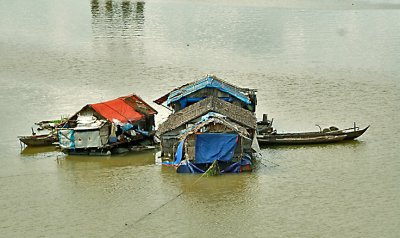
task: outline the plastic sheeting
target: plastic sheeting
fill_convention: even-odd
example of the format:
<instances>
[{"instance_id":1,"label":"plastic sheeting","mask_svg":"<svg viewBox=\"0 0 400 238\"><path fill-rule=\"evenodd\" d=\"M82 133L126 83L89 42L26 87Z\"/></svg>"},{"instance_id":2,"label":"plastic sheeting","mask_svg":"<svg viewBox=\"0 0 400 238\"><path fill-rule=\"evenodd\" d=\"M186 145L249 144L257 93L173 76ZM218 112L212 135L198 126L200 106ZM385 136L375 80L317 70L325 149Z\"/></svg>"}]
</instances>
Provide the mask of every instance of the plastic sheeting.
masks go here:
<instances>
[{"instance_id":1,"label":"plastic sheeting","mask_svg":"<svg viewBox=\"0 0 400 238\"><path fill-rule=\"evenodd\" d=\"M175 158L174 165L179 165L182 159L183 155L183 148L184 140L182 140L179 144L177 148L177 150L175 154Z\"/></svg>"},{"instance_id":2,"label":"plastic sheeting","mask_svg":"<svg viewBox=\"0 0 400 238\"><path fill-rule=\"evenodd\" d=\"M256 153L261 153L261 149L260 149L257 137L257 133L254 133L254 135L251 147Z\"/></svg>"},{"instance_id":3,"label":"plastic sheeting","mask_svg":"<svg viewBox=\"0 0 400 238\"><path fill-rule=\"evenodd\" d=\"M228 173L239 173L247 171L251 171L252 163L249 155L245 155L240 161L232 163L220 171L221 174ZM195 165L197 164L192 163L189 161L185 161L181 163L177 169L177 173L190 173L194 174L199 173L203 173L207 172ZM220 165L217 166L221 166L220 164L226 162L216 162Z\"/></svg>"},{"instance_id":4,"label":"plastic sheeting","mask_svg":"<svg viewBox=\"0 0 400 238\"><path fill-rule=\"evenodd\" d=\"M233 96L247 104L251 104L251 102L248 97L235 88L229 85L224 83L217 79L215 79L210 75L208 75L208 76L202 79L192 83L186 86L171 92L169 95L167 102L167 105L169 105L173 102L180 100L181 98L191 94L201 89L206 88L216 88L221 91L229 94Z\"/></svg>"},{"instance_id":5,"label":"plastic sheeting","mask_svg":"<svg viewBox=\"0 0 400 238\"><path fill-rule=\"evenodd\" d=\"M177 169L177 173L204 173L205 171L199 168L194 164L189 161L186 161L180 165Z\"/></svg>"},{"instance_id":6,"label":"plastic sheeting","mask_svg":"<svg viewBox=\"0 0 400 238\"><path fill-rule=\"evenodd\" d=\"M83 130L65 129L59 130L58 134L60 146L65 149L70 149L91 148L99 148L104 146L107 142L108 137L108 133L106 134L102 134L108 128L104 127L100 129L90 130Z\"/></svg>"},{"instance_id":7,"label":"plastic sheeting","mask_svg":"<svg viewBox=\"0 0 400 238\"><path fill-rule=\"evenodd\" d=\"M237 140L238 134L210 133L205 133L203 134L198 134L196 137L195 158L195 162L200 164L201 163L212 163L216 160L223 161L231 161L237 144Z\"/></svg>"},{"instance_id":8,"label":"plastic sheeting","mask_svg":"<svg viewBox=\"0 0 400 238\"><path fill-rule=\"evenodd\" d=\"M65 148L72 149L76 148L75 147L74 130L66 129L62 129L64 130L59 130L58 134L60 147Z\"/></svg>"},{"instance_id":9,"label":"plastic sheeting","mask_svg":"<svg viewBox=\"0 0 400 238\"><path fill-rule=\"evenodd\" d=\"M207 97L196 97L192 98L184 97L179 100L178 100L181 106L180 109L183 109L187 107L206 98ZM232 102L233 100L232 98L228 97L220 97L218 98L227 102Z\"/></svg>"},{"instance_id":10,"label":"plastic sheeting","mask_svg":"<svg viewBox=\"0 0 400 238\"><path fill-rule=\"evenodd\" d=\"M132 129L133 127L133 125L129 123L127 123L121 126L121 127L123 131L128 131Z\"/></svg>"}]
</instances>

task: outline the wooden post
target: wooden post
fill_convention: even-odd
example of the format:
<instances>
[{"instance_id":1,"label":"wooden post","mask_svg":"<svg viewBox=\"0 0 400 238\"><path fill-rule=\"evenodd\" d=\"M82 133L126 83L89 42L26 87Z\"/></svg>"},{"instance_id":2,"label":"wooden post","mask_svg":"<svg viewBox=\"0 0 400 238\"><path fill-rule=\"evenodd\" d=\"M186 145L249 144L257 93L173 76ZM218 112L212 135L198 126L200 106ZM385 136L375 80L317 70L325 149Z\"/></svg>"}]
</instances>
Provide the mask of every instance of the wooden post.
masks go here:
<instances>
[{"instance_id":1,"label":"wooden post","mask_svg":"<svg viewBox=\"0 0 400 238\"><path fill-rule=\"evenodd\" d=\"M262 120L263 122L267 122L268 120L268 114L263 114L263 119Z\"/></svg>"}]
</instances>

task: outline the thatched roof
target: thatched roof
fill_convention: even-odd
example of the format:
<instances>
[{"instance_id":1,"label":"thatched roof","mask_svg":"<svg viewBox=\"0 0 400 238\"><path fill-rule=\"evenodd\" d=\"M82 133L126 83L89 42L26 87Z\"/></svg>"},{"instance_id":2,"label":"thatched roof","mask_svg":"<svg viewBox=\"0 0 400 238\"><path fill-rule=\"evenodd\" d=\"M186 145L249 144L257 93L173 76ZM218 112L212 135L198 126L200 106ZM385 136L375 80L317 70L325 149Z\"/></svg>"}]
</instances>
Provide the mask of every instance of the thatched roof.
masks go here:
<instances>
[{"instance_id":1,"label":"thatched roof","mask_svg":"<svg viewBox=\"0 0 400 238\"><path fill-rule=\"evenodd\" d=\"M157 131L159 135L163 134L176 128L209 112L215 112L221 114L225 116L231 120L243 126L254 129L256 128L256 118L253 112L247 110L232 104L224 101L216 97L211 96L201 101L189 106L175 113L170 115L167 120L160 125Z\"/></svg>"},{"instance_id":2,"label":"thatched roof","mask_svg":"<svg viewBox=\"0 0 400 238\"><path fill-rule=\"evenodd\" d=\"M247 137L250 135L249 134L245 128L235 123L230 122L221 117L216 116L218 117L211 117L203 121L201 121L181 132L180 139L181 140L191 134L197 133L200 129L212 123L216 123L221 124L242 136L243 137Z\"/></svg>"}]
</instances>

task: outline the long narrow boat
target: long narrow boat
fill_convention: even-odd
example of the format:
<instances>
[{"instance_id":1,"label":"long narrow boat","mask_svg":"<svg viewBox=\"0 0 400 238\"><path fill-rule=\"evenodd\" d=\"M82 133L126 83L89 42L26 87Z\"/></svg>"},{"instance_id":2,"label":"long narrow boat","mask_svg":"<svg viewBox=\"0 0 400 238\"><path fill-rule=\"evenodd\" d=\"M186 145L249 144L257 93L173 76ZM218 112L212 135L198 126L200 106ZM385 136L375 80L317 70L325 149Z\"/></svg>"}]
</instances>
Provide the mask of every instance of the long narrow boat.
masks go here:
<instances>
[{"instance_id":1,"label":"long narrow boat","mask_svg":"<svg viewBox=\"0 0 400 238\"><path fill-rule=\"evenodd\" d=\"M263 145L268 144L280 144L285 145L308 144L313 144L330 143L342 141L346 138L346 135L325 135L321 134L317 135L318 134L312 135L299 135L305 133L286 133L284 134L277 134L261 135L257 136L258 142Z\"/></svg>"},{"instance_id":2,"label":"long narrow boat","mask_svg":"<svg viewBox=\"0 0 400 238\"><path fill-rule=\"evenodd\" d=\"M275 133L261 134L257 136L259 144L266 145L276 145L283 144L281 145L300 144L315 144L328 143L339 142L345 140L352 140L362 135L370 127L368 126L365 128L360 130L358 127L340 130L335 130L315 132L286 133Z\"/></svg>"},{"instance_id":3,"label":"long narrow boat","mask_svg":"<svg viewBox=\"0 0 400 238\"><path fill-rule=\"evenodd\" d=\"M345 140L352 140L357 138L363 134L365 133L370 126L368 126L365 128L360 130L358 127L354 126L353 128L344 129L342 130L338 130L334 131L326 132L326 134L343 135L347 135L346 136Z\"/></svg>"},{"instance_id":4,"label":"long narrow boat","mask_svg":"<svg viewBox=\"0 0 400 238\"><path fill-rule=\"evenodd\" d=\"M22 136L18 136L19 140L23 143L28 146L47 146L51 145L58 140L57 136L53 134L48 134L44 135L38 135Z\"/></svg>"}]
</instances>

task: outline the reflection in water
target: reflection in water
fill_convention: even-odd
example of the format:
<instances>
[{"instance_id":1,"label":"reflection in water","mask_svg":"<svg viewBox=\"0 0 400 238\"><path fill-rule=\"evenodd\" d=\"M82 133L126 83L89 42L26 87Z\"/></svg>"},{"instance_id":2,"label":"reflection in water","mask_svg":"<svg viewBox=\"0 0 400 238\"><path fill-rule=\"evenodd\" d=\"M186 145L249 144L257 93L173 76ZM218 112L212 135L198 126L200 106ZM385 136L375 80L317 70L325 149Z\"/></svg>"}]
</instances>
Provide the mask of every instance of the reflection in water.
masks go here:
<instances>
[{"instance_id":1,"label":"reflection in water","mask_svg":"<svg viewBox=\"0 0 400 238\"><path fill-rule=\"evenodd\" d=\"M218 176L213 176L209 177L198 174L177 174L174 168L162 166L161 168L162 172L161 181L162 187L172 190L178 186L185 196L190 196L198 202L208 202L211 200L216 200L214 201L224 203L229 200L245 200L249 196L249 185L255 180L254 174L250 173L232 174L226 174ZM221 199L225 196L229 197L233 197L236 199Z\"/></svg>"},{"instance_id":2,"label":"reflection in water","mask_svg":"<svg viewBox=\"0 0 400 238\"><path fill-rule=\"evenodd\" d=\"M137 179L136 174L145 174L149 167L154 166L154 155L156 151L147 151L143 152L128 153L124 155L102 156L67 156L63 159L57 160L58 168L63 171L67 171L70 179L81 185L80 189L86 190L86 186L96 186L101 184L101 187L104 191L112 193L118 190L132 189L131 188Z\"/></svg>"},{"instance_id":3,"label":"reflection in water","mask_svg":"<svg viewBox=\"0 0 400 238\"><path fill-rule=\"evenodd\" d=\"M93 31L94 36L98 38L107 37L111 38L116 37L121 37L126 38L142 36L143 35L144 17L144 2L140 2L122 1L122 2L110 0L105 1L105 2L97 0L91 0L92 25Z\"/></svg>"},{"instance_id":4,"label":"reflection in water","mask_svg":"<svg viewBox=\"0 0 400 238\"><path fill-rule=\"evenodd\" d=\"M91 3L91 9L92 15L93 17L97 17L98 16L100 11L99 8L99 1L97 0L92 0Z\"/></svg>"},{"instance_id":5,"label":"reflection in water","mask_svg":"<svg viewBox=\"0 0 400 238\"><path fill-rule=\"evenodd\" d=\"M0 11L9 21L1 21L0 47L1 113L4 127L2 143L0 194L2 237L54 237L58 236L147 237L181 237L249 237L397 237L399 232L399 148L392 143L400 140L399 114L400 88L398 77L400 73L400 23L397 11L365 10L323 10L263 7L262 3L278 1L212 1L159 1L146 2L146 28L140 33L140 11L144 12L137 3L112 0L107 7L106 0L86 1L56 1L43 1L39 5L32 1L1 1ZM217 74L240 86L259 88L259 111L278 118L276 126L290 130L312 130L315 123L346 125L355 122L374 124L372 128L357 141L341 144L300 147L275 147L262 150L262 162L254 173L204 178L192 185L200 176L177 175L172 168L165 168L155 165L153 154L139 156L84 157L72 156L57 160L58 151L36 152L36 148L27 148L21 155L15 136L30 125L23 122L41 120L45 111L54 116L77 110L82 106L82 100L89 103L99 97L112 98L133 91L151 100L171 88L208 72ZM255 6L241 7L241 2L252 2ZM71 44L56 49L67 38ZM136 32L147 37L136 37ZM168 114L165 108L161 118Z\"/></svg>"},{"instance_id":6,"label":"reflection in water","mask_svg":"<svg viewBox=\"0 0 400 238\"><path fill-rule=\"evenodd\" d=\"M265 145L260 145L261 150L262 149L275 150L296 150L313 149L311 148L318 149L335 149L340 148L338 149L351 148L355 148L363 144L363 142L358 140L345 140L337 143L325 143L319 144L289 145L269 145L271 146Z\"/></svg>"},{"instance_id":7,"label":"reflection in water","mask_svg":"<svg viewBox=\"0 0 400 238\"><path fill-rule=\"evenodd\" d=\"M23 150L21 150L21 155L28 156L37 155L42 153L57 152L59 152L58 151L57 147L53 146L48 146L32 147L28 147L30 146L23 148Z\"/></svg>"},{"instance_id":8,"label":"reflection in water","mask_svg":"<svg viewBox=\"0 0 400 238\"><path fill-rule=\"evenodd\" d=\"M154 164L154 155L156 151L146 151L142 152L131 152L127 154L104 156L84 156L80 155L76 156L68 155L63 161L58 164L65 169L77 168L82 169L91 169L92 167L105 168L110 168L132 166L143 166L150 165Z\"/></svg>"},{"instance_id":9,"label":"reflection in water","mask_svg":"<svg viewBox=\"0 0 400 238\"><path fill-rule=\"evenodd\" d=\"M112 7L112 1L106 1L105 5L106 3L105 7L106 5L106 11L107 13L111 13L113 8Z\"/></svg>"}]
</instances>

